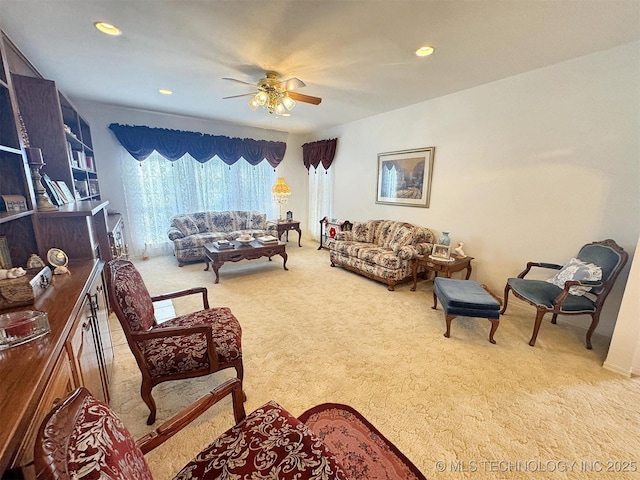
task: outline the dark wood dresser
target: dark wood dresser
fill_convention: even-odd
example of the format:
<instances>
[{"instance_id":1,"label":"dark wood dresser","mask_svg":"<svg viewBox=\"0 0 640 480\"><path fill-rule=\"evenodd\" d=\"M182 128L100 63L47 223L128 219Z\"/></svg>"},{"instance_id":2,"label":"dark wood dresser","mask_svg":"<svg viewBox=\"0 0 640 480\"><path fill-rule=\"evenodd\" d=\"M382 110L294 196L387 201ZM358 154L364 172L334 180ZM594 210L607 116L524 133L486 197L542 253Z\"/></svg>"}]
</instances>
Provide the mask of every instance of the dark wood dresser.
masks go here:
<instances>
[{"instance_id":1,"label":"dark wood dresser","mask_svg":"<svg viewBox=\"0 0 640 480\"><path fill-rule=\"evenodd\" d=\"M109 402L109 382L112 372L113 350L109 328L105 287L102 274L103 262L97 259L71 260L68 266L70 274L54 275L50 286L38 297L33 305L19 308L14 310L37 310L47 312L51 330L46 336L22 345L0 351L0 468L4 478L32 478L34 473L32 464L34 439L40 423L55 401L63 397L78 386L86 386L95 396Z\"/></svg>"}]
</instances>

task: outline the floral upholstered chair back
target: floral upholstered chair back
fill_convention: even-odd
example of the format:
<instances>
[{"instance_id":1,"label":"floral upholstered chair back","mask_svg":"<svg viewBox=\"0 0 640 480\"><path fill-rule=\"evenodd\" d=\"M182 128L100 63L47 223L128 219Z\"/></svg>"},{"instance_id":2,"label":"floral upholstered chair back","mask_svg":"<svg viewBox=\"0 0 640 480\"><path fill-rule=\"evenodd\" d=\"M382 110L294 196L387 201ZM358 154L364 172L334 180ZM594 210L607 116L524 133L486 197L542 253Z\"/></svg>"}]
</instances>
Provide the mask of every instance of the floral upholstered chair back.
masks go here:
<instances>
[{"instance_id":1,"label":"floral upholstered chair back","mask_svg":"<svg viewBox=\"0 0 640 480\"><path fill-rule=\"evenodd\" d=\"M80 479L95 480L102 479L125 480L151 480L152 476L145 458L128 431L109 406L98 401L84 388L80 388L64 401L56 406L45 419L39 430L34 455L37 479Z\"/></svg>"},{"instance_id":2,"label":"floral upholstered chair back","mask_svg":"<svg viewBox=\"0 0 640 480\"><path fill-rule=\"evenodd\" d=\"M156 324L153 304L149 293L139 272L129 260L116 260L108 263L109 289L110 298L114 308L121 310L122 315L117 315L127 335L131 332L146 331L152 328Z\"/></svg>"}]
</instances>

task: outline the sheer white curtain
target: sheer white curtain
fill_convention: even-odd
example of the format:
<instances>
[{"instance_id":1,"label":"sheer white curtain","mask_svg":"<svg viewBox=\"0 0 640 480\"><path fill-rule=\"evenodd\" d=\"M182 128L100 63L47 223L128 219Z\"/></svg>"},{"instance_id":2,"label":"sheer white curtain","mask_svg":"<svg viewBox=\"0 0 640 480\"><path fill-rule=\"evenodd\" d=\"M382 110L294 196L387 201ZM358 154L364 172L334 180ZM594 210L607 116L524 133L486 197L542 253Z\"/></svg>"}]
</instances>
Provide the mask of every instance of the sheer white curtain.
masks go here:
<instances>
[{"instance_id":1,"label":"sheer white curtain","mask_svg":"<svg viewBox=\"0 0 640 480\"><path fill-rule=\"evenodd\" d=\"M121 159L127 216L129 220L130 250L132 255L139 256L146 250L149 255L172 253L172 244L167 235L171 217L177 214L203 211L254 210L266 213L268 218L273 218L277 214L270 190L276 178L275 170L265 160L254 167L242 159L229 166L216 157L205 163L199 163L188 154L174 162L170 162L154 151L145 161L139 163L122 148Z\"/></svg>"},{"instance_id":2,"label":"sheer white curtain","mask_svg":"<svg viewBox=\"0 0 640 480\"><path fill-rule=\"evenodd\" d=\"M316 169L310 169L308 177L309 187L309 228L312 239L319 241L321 232L319 223L322 218L326 216L333 217L333 169L325 170L321 163Z\"/></svg>"}]
</instances>

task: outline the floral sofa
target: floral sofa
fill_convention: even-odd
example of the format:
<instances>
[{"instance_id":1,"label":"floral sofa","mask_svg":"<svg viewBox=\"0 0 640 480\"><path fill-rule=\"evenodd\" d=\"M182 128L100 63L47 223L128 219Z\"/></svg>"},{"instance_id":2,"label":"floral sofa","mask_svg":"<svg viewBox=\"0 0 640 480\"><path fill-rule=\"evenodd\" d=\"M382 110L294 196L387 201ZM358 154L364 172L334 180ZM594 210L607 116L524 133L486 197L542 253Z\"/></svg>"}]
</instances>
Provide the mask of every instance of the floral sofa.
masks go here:
<instances>
[{"instance_id":1,"label":"floral sofa","mask_svg":"<svg viewBox=\"0 0 640 480\"><path fill-rule=\"evenodd\" d=\"M204 260L204 244L218 240L233 240L244 234L255 236L264 235L277 227L273 226L270 230L265 214L255 211L210 211L176 215L171 218L168 235L174 244L174 252L180 267L188 262Z\"/></svg>"},{"instance_id":2,"label":"floral sofa","mask_svg":"<svg viewBox=\"0 0 640 480\"><path fill-rule=\"evenodd\" d=\"M351 231L337 232L335 239L329 239L329 245L331 266L340 266L363 275L367 277L388 284L388 290L393 291L395 285L412 279L413 271L413 261L419 255L430 254L434 240L433 234L429 229L403 222L388 220L371 220L364 222L355 222Z\"/></svg>"}]
</instances>

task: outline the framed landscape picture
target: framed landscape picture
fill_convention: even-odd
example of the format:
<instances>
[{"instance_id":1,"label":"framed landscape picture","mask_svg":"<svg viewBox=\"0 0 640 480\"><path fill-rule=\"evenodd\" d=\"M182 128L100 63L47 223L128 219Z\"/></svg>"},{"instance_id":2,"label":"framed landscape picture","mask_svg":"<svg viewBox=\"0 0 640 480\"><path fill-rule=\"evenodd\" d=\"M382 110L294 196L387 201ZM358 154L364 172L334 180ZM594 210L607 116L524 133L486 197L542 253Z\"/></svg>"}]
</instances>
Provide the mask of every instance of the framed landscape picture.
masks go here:
<instances>
[{"instance_id":1,"label":"framed landscape picture","mask_svg":"<svg viewBox=\"0 0 640 480\"><path fill-rule=\"evenodd\" d=\"M376 203L422 207L429 208L431 181L435 147L428 147L419 149L390 152L378 154L378 178Z\"/></svg>"}]
</instances>

